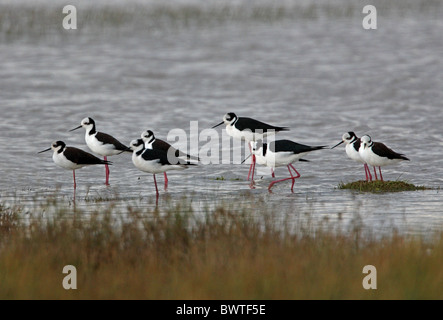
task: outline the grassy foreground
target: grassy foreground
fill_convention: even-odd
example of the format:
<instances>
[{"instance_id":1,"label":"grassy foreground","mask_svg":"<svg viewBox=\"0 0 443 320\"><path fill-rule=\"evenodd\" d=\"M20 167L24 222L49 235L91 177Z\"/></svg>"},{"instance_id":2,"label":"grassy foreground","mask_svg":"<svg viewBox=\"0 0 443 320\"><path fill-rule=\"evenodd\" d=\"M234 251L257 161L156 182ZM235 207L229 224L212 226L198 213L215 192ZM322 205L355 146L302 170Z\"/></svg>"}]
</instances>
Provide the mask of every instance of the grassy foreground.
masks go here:
<instances>
[{"instance_id":1,"label":"grassy foreground","mask_svg":"<svg viewBox=\"0 0 443 320\"><path fill-rule=\"evenodd\" d=\"M110 209L94 213L74 212L56 203L47 205L55 207L53 217L35 217L24 219L20 208L7 208L0 204L0 299L288 299L443 299L443 233L437 234L429 242L419 237L393 235L386 239L364 239L357 233L337 233L326 230L304 235L295 235L286 224L276 224L272 218L256 211L251 216L251 208L245 205L235 210L217 208L197 217L188 203L184 202L164 209L128 208L129 215L117 215ZM365 275L361 272L366 264L377 267L377 290L365 290L361 284ZM77 272L77 290L65 290L62 285L65 276L62 272L64 265L75 265Z\"/></svg>"}]
</instances>

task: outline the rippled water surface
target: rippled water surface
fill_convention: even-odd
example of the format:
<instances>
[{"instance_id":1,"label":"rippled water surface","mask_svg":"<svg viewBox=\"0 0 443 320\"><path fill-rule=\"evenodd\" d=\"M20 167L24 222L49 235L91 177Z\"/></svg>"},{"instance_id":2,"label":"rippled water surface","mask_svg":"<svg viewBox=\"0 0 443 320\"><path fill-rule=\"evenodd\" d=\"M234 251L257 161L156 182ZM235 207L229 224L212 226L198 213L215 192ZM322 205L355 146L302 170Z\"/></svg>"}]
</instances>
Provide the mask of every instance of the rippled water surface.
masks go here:
<instances>
[{"instance_id":1,"label":"rippled water surface","mask_svg":"<svg viewBox=\"0 0 443 320\"><path fill-rule=\"evenodd\" d=\"M256 189L251 190L246 180L248 164L212 164L170 173L168 191L160 190L159 206L188 197L197 212L219 205L227 205L263 203L272 212L292 216L295 224L331 222L346 226L355 223L377 232L425 232L442 229L443 217L441 186L443 179L441 156L443 152L443 59L443 3L436 1L409 1L375 2L379 14L377 30L364 30L361 26L363 2L349 0L253 2L223 1L173 1L166 4L157 1L101 2L71 1L77 7L78 30L62 29L62 1L6 1L0 4L0 110L1 173L0 188L2 203L21 205L31 211L48 196L56 194L70 207L73 199L72 173L55 166L50 153L36 154L56 139L86 150L83 130L70 132L86 115L95 118L98 131L107 132L127 144L148 127L165 141L171 129L184 129L194 143L202 131L220 122L226 111L291 128L277 137L308 144L334 146L344 133L353 130L359 135L367 134L409 157L412 161L383 169L385 180L404 180L434 189L425 191L378 194L358 193L336 189L339 183L364 179L363 167L347 158L343 147L315 152L307 157L311 162L295 164L301 175L291 193L290 182L277 184L269 194L266 188L272 179L268 168L258 168ZM139 172L133 165L129 153L112 157L111 187L104 186L104 169L95 167L77 170L76 205L93 211L108 201L125 211L128 205L155 206L153 176ZM195 154L207 143L206 136L188 152ZM232 148L221 141L222 130L220 126L220 149L226 151ZM286 168L277 168L277 178L287 175ZM198 121L198 131L191 131L191 121ZM185 148L191 146L177 143L176 147ZM159 174L158 179L160 186L164 178ZM261 211L252 205L251 210Z\"/></svg>"}]
</instances>

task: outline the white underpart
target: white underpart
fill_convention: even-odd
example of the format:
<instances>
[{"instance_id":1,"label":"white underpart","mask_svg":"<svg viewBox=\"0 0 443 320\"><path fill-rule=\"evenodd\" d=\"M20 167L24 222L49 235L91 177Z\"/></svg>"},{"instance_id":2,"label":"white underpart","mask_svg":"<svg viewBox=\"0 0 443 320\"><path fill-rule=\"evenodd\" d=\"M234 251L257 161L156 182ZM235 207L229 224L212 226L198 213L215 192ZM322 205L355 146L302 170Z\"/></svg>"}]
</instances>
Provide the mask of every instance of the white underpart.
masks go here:
<instances>
[{"instance_id":1,"label":"white underpart","mask_svg":"<svg viewBox=\"0 0 443 320\"><path fill-rule=\"evenodd\" d=\"M141 144L138 148L133 151L132 157L132 161L135 167L141 170L140 167L142 164L142 160L143 160L140 155L139 157L137 154L143 147Z\"/></svg>"},{"instance_id":2,"label":"white underpart","mask_svg":"<svg viewBox=\"0 0 443 320\"><path fill-rule=\"evenodd\" d=\"M117 150L116 150L113 144L104 144L97 139L95 137L97 133L90 135L89 134L90 129L89 128L86 132L85 136L85 140L88 147L95 153L102 156L111 156L116 155L121 153L123 151Z\"/></svg>"},{"instance_id":3,"label":"white underpart","mask_svg":"<svg viewBox=\"0 0 443 320\"><path fill-rule=\"evenodd\" d=\"M53 160L55 164L65 169L72 170L78 169L81 168L86 165L80 165L68 160L64 155L64 153L58 153L57 149L56 151L55 149L53 155Z\"/></svg>"},{"instance_id":4,"label":"white underpart","mask_svg":"<svg viewBox=\"0 0 443 320\"><path fill-rule=\"evenodd\" d=\"M261 146L260 148L256 150L252 149L252 153L256 156L256 163L264 166L268 166L267 165L266 157L263 156L263 149Z\"/></svg>"},{"instance_id":5,"label":"white underpart","mask_svg":"<svg viewBox=\"0 0 443 320\"><path fill-rule=\"evenodd\" d=\"M285 152L278 152L276 153L268 149L265 156L263 156L263 151L262 147L257 150L252 152L256 155L256 162L262 165L265 165L272 168L287 166L299 160L304 156L310 152L298 153L300 154L295 154L289 151Z\"/></svg>"},{"instance_id":6,"label":"white underpart","mask_svg":"<svg viewBox=\"0 0 443 320\"><path fill-rule=\"evenodd\" d=\"M380 167L397 163L401 161L401 159L389 159L386 157L381 157L376 154L372 151L372 148L366 146L362 143L359 150L359 153L362 159L371 166L376 166Z\"/></svg>"},{"instance_id":7,"label":"white underpart","mask_svg":"<svg viewBox=\"0 0 443 320\"><path fill-rule=\"evenodd\" d=\"M346 145L345 149L346 151L346 153L350 159L363 163L365 163L365 162L361 157L359 151L355 150L354 145L353 143L349 143L345 141Z\"/></svg>"},{"instance_id":8,"label":"white underpart","mask_svg":"<svg viewBox=\"0 0 443 320\"><path fill-rule=\"evenodd\" d=\"M138 155L135 152L140 151L143 146L141 146L133 152L132 159L133 164L140 170L147 173L156 174L161 173L172 170L182 170L188 168L184 165L162 165L158 159L150 160L146 160L142 158L142 154Z\"/></svg>"},{"instance_id":9,"label":"white underpart","mask_svg":"<svg viewBox=\"0 0 443 320\"><path fill-rule=\"evenodd\" d=\"M267 166L272 167L276 167L287 166L297 161L307 154L309 153L307 152L306 152L295 154L294 153L289 151L285 152L280 152L274 153L272 150L268 150L266 154L267 164Z\"/></svg>"}]
</instances>

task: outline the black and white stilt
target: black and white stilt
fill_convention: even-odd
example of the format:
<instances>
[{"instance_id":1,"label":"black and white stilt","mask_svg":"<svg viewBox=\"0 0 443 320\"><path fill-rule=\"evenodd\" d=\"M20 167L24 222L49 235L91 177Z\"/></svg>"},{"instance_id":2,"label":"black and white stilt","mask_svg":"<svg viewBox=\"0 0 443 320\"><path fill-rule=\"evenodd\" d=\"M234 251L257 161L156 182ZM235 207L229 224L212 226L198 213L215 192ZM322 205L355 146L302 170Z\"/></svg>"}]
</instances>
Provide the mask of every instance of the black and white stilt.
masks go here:
<instances>
[{"instance_id":1,"label":"black and white stilt","mask_svg":"<svg viewBox=\"0 0 443 320\"><path fill-rule=\"evenodd\" d=\"M269 190L277 183L288 180L292 180L291 192L293 189L295 180L301 176L292 164L297 161L308 161L301 158L309 153L316 150L324 149L326 146L310 146L297 143L290 140L277 140L269 143L270 144L265 143L253 142L252 152L256 157L258 163L273 168L284 166L287 166L290 176L289 178L282 179L271 182L268 188ZM291 168L296 175L295 177L291 170Z\"/></svg>"},{"instance_id":2,"label":"black and white stilt","mask_svg":"<svg viewBox=\"0 0 443 320\"><path fill-rule=\"evenodd\" d=\"M85 135L85 140L87 145L91 151L101 156L103 156L105 161L107 161L107 157L120 154L124 152L132 152L129 148L112 136L108 134L96 131L96 126L95 122L92 118L88 117L82 120L80 126L79 126L69 131L73 131L83 127L86 130ZM106 177L105 184L109 186L109 179L110 171L108 166L106 164Z\"/></svg>"},{"instance_id":3,"label":"black and white stilt","mask_svg":"<svg viewBox=\"0 0 443 320\"><path fill-rule=\"evenodd\" d=\"M375 167L379 167L380 179L382 182L383 180L381 169L382 166L392 165L398 163L402 161L409 161L409 159L405 156L392 150L382 143L378 142L374 142L369 135L365 135L361 137L361 144L359 149L359 153L362 159L369 165L374 166L375 176L378 180L376 173Z\"/></svg>"},{"instance_id":4,"label":"black and white stilt","mask_svg":"<svg viewBox=\"0 0 443 320\"><path fill-rule=\"evenodd\" d=\"M113 164L108 161L102 160L91 154L87 152L77 148L73 147L67 147L63 141L57 141L52 143L51 148L46 149L39 152L40 153L48 151L53 150L53 155L52 157L55 164L65 169L74 171L73 172L74 190L76 187L75 170L86 166L99 164L104 165L108 165Z\"/></svg>"},{"instance_id":5,"label":"black and white stilt","mask_svg":"<svg viewBox=\"0 0 443 320\"><path fill-rule=\"evenodd\" d=\"M224 124L226 125L226 132L231 136L237 139L246 140L251 152L251 142L262 140L266 137L277 133L281 131L288 131L290 128L284 127L274 126L251 118L245 117L239 117L234 113L231 112L224 115L223 121L216 125L211 128L214 128ZM249 171L247 180L251 179L253 180L255 169L256 158L254 154L252 154L252 160ZM250 176L252 171L252 177ZM272 171L273 177L274 175Z\"/></svg>"},{"instance_id":6,"label":"black and white stilt","mask_svg":"<svg viewBox=\"0 0 443 320\"><path fill-rule=\"evenodd\" d=\"M193 156L190 155L177 149L172 146L167 142L163 140L156 138L152 130L146 130L140 135L143 141L146 149L160 150L166 152L168 156L172 163L176 163L178 161L177 158L184 158L189 161L191 160L200 161L199 157ZM168 182L167 174L165 170L164 174L165 184L166 189Z\"/></svg>"},{"instance_id":7,"label":"black and white stilt","mask_svg":"<svg viewBox=\"0 0 443 320\"><path fill-rule=\"evenodd\" d=\"M372 181L372 176L368 165L361 157L359 151L361 140L362 139L358 138L354 132L351 131L346 133L342 135L342 141L337 144L330 149L333 149L343 143L345 143L346 144L345 149L346 153L349 158L353 160L364 164L365 173L366 179L366 181Z\"/></svg>"},{"instance_id":8,"label":"black and white stilt","mask_svg":"<svg viewBox=\"0 0 443 320\"><path fill-rule=\"evenodd\" d=\"M167 171L174 170L183 170L194 164L188 161L181 159L176 163L172 163L169 161L167 152L161 150L151 149L146 149L143 139L137 139L130 142L130 147L133 151L132 157L132 161L136 168L144 172L153 174L157 198L159 194L155 175L159 173L163 173Z\"/></svg>"}]
</instances>

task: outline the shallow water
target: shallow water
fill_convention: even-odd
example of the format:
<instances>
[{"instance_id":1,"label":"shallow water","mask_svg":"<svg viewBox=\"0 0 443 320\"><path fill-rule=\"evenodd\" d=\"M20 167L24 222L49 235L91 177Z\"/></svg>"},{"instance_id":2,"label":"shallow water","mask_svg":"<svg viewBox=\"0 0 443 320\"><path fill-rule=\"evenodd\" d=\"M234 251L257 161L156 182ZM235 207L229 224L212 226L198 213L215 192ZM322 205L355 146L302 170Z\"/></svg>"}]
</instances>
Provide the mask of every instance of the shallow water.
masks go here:
<instances>
[{"instance_id":1,"label":"shallow water","mask_svg":"<svg viewBox=\"0 0 443 320\"><path fill-rule=\"evenodd\" d=\"M20 204L31 210L57 191L69 208L73 198L72 173L55 166L50 153L36 154L56 139L87 150L82 130L70 132L86 115L95 118L98 131L107 132L127 144L148 127L165 141L170 129L178 128L190 133L190 121L198 121L198 133L220 122L226 111L291 128L277 137L307 144L332 146L339 142L343 133L352 130L360 136L366 133L409 157L411 161L383 169L385 180L406 180L417 185L424 185L434 190L383 194L362 194L337 189L339 183L364 179L364 167L347 158L343 147L315 152L307 157L311 162L295 164L301 175L291 193L289 182L277 184L269 194L266 187L272 180L268 168L258 168L256 189L251 190L246 180L248 164L223 164L203 165L180 172L170 172L168 192L161 191L160 206L189 196L197 213L213 206L264 201L269 211L293 215L294 224L311 223L313 228L326 220L346 227L356 223L375 233L425 233L443 228L442 196L439 190L443 180L442 151L443 47L443 4L437 1L377 2L379 30L364 30L361 26L363 4L348 0L304 2L282 1L272 5L262 2L217 1L211 4L201 1L178 1L166 5L153 1L129 1L124 7L115 3L97 2L92 6L83 1L71 1L78 9L78 29L67 31L62 28L62 2L47 1L4 2L0 11L0 109L3 117L0 123L1 202L9 204ZM86 168L77 171L76 205L96 211L98 198L102 204L111 201L124 212L128 204L136 206L155 206L153 176L137 171L129 154L112 157L111 187L104 187L104 168ZM277 168L277 178L287 175L286 168ZM205 140L189 152L194 154L205 144ZM187 145L174 144L181 149Z\"/></svg>"}]
</instances>

